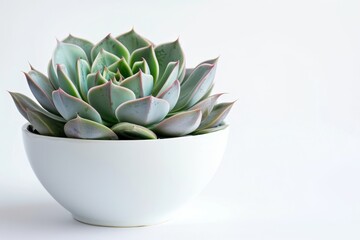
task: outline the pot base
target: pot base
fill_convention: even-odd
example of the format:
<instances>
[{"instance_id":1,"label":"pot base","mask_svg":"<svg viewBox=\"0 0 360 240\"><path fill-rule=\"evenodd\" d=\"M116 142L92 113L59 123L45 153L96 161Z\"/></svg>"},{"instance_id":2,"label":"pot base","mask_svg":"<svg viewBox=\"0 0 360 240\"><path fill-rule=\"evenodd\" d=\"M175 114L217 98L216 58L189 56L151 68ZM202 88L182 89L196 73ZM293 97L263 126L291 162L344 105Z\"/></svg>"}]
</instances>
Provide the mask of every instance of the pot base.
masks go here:
<instances>
[{"instance_id":1,"label":"pot base","mask_svg":"<svg viewBox=\"0 0 360 240\"><path fill-rule=\"evenodd\" d=\"M132 225L114 224L105 224L92 219L89 219L72 215L73 219L81 223L93 226L102 227L122 228L134 228L147 227L156 225L164 223L170 220L166 220L158 223L142 225Z\"/></svg>"}]
</instances>

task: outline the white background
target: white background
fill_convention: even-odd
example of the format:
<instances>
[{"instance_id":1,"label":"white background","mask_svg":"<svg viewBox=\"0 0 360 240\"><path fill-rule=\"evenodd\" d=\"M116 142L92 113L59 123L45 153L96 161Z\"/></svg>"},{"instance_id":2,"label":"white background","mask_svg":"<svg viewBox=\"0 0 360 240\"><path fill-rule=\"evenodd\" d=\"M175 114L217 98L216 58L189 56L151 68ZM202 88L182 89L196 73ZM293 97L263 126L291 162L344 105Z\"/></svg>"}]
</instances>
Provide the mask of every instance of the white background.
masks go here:
<instances>
[{"instance_id":1,"label":"white background","mask_svg":"<svg viewBox=\"0 0 360 240\"><path fill-rule=\"evenodd\" d=\"M66 0L56 1L24 0L0 1L0 96L1 100L0 185L0 239L247 239L360 239L360 19L360 1L225 1L186 0L180 1L82 1ZM57 38L62 39L69 33L97 42L111 32L115 36L133 28L156 43L171 41L179 37L187 57L188 67L201 61L220 55L216 90L230 93L224 100L239 99L228 118L232 133L225 158L216 176L199 198L174 220L161 225L144 228L123 229L94 227L78 223L47 194L35 177L26 158L22 143L20 128L25 121L17 111L6 90L30 93L21 71L28 71L28 62L44 72Z\"/></svg>"}]
</instances>

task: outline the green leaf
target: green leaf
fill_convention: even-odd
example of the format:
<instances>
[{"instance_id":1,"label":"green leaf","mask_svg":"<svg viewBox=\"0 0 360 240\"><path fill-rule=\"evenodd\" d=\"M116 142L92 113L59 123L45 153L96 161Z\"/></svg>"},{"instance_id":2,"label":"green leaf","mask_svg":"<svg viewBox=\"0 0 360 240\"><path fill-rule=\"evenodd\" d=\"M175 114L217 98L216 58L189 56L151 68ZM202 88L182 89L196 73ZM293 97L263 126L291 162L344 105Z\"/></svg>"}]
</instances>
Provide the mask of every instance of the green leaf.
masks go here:
<instances>
[{"instance_id":1,"label":"green leaf","mask_svg":"<svg viewBox=\"0 0 360 240\"><path fill-rule=\"evenodd\" d=\"M109 67L110 66L116 62L120 60L117 56L107 51L102 49L97 55L92 65L91 70L92 73L99 71L103 71L105 67Z\"/></svg>"},{"instance_id":2,"label":"green leaf","mask_svg":"<svg viewBox=\"0 0 360 240\"><path fill-rule=\"evenodd\" d=\"M177 79L173 84L166 89L161 94L157 95L158 98L166 100L168 102L170 106L170 109L171 111L176 104L178 100L180 93L180 83Z\"/></svg>"},{"instance_id":3,"label":"green leaf","mask_svg":"<svg viewBox=\"0 0 360 240\"><path fill-rule=\"evenodd\" d=\"M83 49L76 45L68 43L60 42L58 42L57 46L53 54L52 63L52 64L54 71L54 73L57 68L57 65L64 65L67 71L68 76L72 80L75 85L76 83L77 72L76 69L76 63L78 59L83 59L87 61L88 61L86 54Z\"/></svg>"},{"instance_id":4,"label":"green leaf","mask_svg":"<svg viewBox=\"0 0 360 240\"><path fill-rule=\"evenodd\" d=\"M194 70L196 68L186 68L184 76L182 80L181 79L181 84L184 84L188 78Z\"/></svg>"},{"instance_id":5,"label":"green leaf","mask_svg":"<svg viewBox=\"0 0 360 240\"><path fill-rule=\"evenodd\" d=\"M130 55L130 54L126 47L120 42L119 41L115 39L109 34L109 35L105 37L102 41L95 45L91 51L91 56L94 62L96 61L94 60L102 49L120 58L124 57L128 62Z\"/></svg>"},{"instance_id":6,"label":"green leaf","mask_svg":"<svg viewBox=\"0 0 360 240\"><path fill-rule=\"evenodd\" d=\"M105 66L103 73L102 71L102 76L108 81L114 78L116 78L116 73L115 73L111 71L106 67Z\"/></svg>"},{"instance_id":7,"label":"green leaf","mask_svg":"<svg viewBox=\"0 0 360 240\"><path fill-rule=\"evenodd\" d=\"M175 62L179 61L179 70L178 77L184 70L185 72L185 57L182 49L179 42L178 38L175 42L165 43L157 46L155 49L156 56L159 64L159 76L161 77L164 73L167 67L170 62Z\"/></svg>"},{"instance_id":8,"label":"green leaf","mask_svg":"<svg viewBox=\"0 0 360 240\"><path fill-rule=\"evenodd\" d=\"M90 89L88 93L88 98L89 102L101 115L106 121L111 122L117 122L117 119L115 115L115 111L118 106L123 103L127 101L135 99L135 94L130 90L126 88L119 86L115 85L112 81L108 81L108 82L99 86L96 86Z\"/></svg>"},{"instance_id":9,"label":"green leaf","mask_svg":"<svg viewBox=\"0 0 360 240\"><path fill-rule=\"evenodd\" d=\"M27 111L39 112L57 121L64 122L66 121L62 117L58 116L46 111L43 109L31 99L28 97L20 93L13 92L9 92L17 108L24 118L25 118L29 121L27 114Z\"/></svg>"},{"instance_id":10,"label":"green leaf","mask_svg":"<svg viewBox=\"0 0 360 240\"><path fill-rule=\"evenodd\" d=\"M115 72L120 71L121 75L125 78L129 77L133 75L133 73L130 67L127 62L124 58L121 58L121 59L114 63L109 66L108 68L110 71Z\"/></svg>"},{"instance_id":11,"label":"green leaf","mask_svg":"<svg viewBox=\"0 0 360 240\"><path fill-rule=\"evenodd\" d=\"M96 122L86 119L80 118L82 117L77 116L76 118L69 121L65 124L64 128L66 136L72 138L86 139L117 140L118 138L117 136L112 130L105 126Z\"/></svg>"},{"instance_id":12,"label":"green leaf","mask_svg":"<svg viewBox=\"0 0 360 240\"><path fill-rule=\"evenodd\" d=\"M69 34L70 35L61 42L73 44L78 46L83 49L86 54L88 60L91 61L91 51L94 46L94 44L85 39L80 38L72 36L73 35Z\"/></svg>"},{"instance_id":13,"label":"green leaf","mask_svg":"<svg viewBox=\"0 0 360 240\"><path fill-rule=\"evenodd\" d=\"M217 65L217 63L219 59L219 57L215 57L217 58L207 60L202 62L196 66L199 66L203 64L206 64Z\"/></svg>"},{"instance_id":14,"label":"green leaf","mask_svg":"<svg viewBox=\"0 0 360 240\"><path fill-rule=\"evenodd\" d=\"M132 28L132 30L117 37L115 38L119 41L127 48L130 53L131 53L137 49L145 47L151 45L151 42L138 34Z\"/></svg>"},{"instance_id":15,"label":"green leaf","mask_svg":"<svg viewBox=\"0 0 360 240\"><path fill-rule=\"evenodd\" d=\"M178 103L177 104L174 109L176 111L189 108L196 104L197 102L201 100L208 91L212 84L214 80L216 69L216 65L206 64L202 64L195 69L190 75L186 81L181 87L181 91Z\"/></svg>"},{"instance_id":16,"label":"green leaf","mask_svg":"<svg viewBox=\"0 0 360 240\"><path fill-rule=\"evenodd\" d=\"M138 49L133 52L130 58L130 66L133 66L135 62L140 61L142 61L142 59L145 59L150 69L151 75L153 76L154 80L155 83L158 78L159 74L159 66L155 53L154 49L152 45L150 45L150 46Z\"/></svg>"},{"instance_id":17,"label":"green leaf","mask_svg":"<svg viewBox=\"0 0 360 240\"><path fill-rule=\"evenodd\" d=\"M228 127L228 125L224 123L221 123L221 124L215 127L209 128L204 129L196 131L192 134L196 135L205 134L214 132L222 130Z\"/></svg>"},{"instance_id":18,"label":"green leaf","mask_svg":"<svg viewBox=\"0 0 360 240\"><path fill-rule=\"evenodd\" d=\"M79 90L82 98L86 101L87 101L87 93L88 89L87 82L87 76L88 76L90 72L90 68L89 63L82 59L79 59L77 62L77 70L78 88Z\"/></svg>"},{"instance_id":19,"label":"green leaf","mask_svg":"<svg viewBox=\"0 0 360 240\"><path fill-rule=\"evenodd\" d=\"M178 76L178 81L179 79L180 83L183 81L186 75L186 69L184 66L184 69L180 72Z\"/></svg>"},{"instance_id":20,"label":"green leaf","mask_svg":"<svg viewBox=\"0 0 360 240\"><path fill-rule=\"evenodd\" d=\"M55 114L59 114L58 113L52 101L52 96L51 98L52 91L56 90L54 88L47 77L35 69L28 72L29 73L24 73L31 91L35 97L42 107L43 107L48 111Z\"/></svg>"},{"instance_id":21,"label":"green leaf","mask_svg":"<svg viewBox=\"0 0 360 240\"><path fill-rule=\"evenodd\" d=\"M54 91L52 95L54 103L57 109L64 119L69 120L77 117L77 115L81 116L81 117L95 121L102 124L102 120L100 114L90 105L81 99L72 96L63 91L62 89L57 89L59 90Z\"/></svg>"},{"instance_id":22,"label":"green leaf","mask_svg":"<svg viewBox=\"0 0 360 240\"><path fill-rule=\"evenodd\" d=\"M92 87L101 85L107 82L109 82L100 74L99 70L97 73L92 73L87 76L87 91L92 88Z\"/></svg>"},{"instance_id":23,"label":"green leaf","mask_svg":"<svg viewBox=\"0 0 360 240\"><path fill-rule=\"evenodd\" d=\"M111 129L120 137L122 137L128 139L157 139L157 138L156 134L147 128L146 128L142 126L130 123L124 122L114 125Z\"/></svg>"},{"instance_id":24,"label":"green leaf","mask_svg":"<svg viewBox=\"0 0 360 240\"><path fill-rule=\"evenodd\" d=\"M56 71L53 66L52 60L50 60L48 66L47 70L49 78L49 80L53 86L55 88L53 89L58 89L59 87L58 77L57 76Z\"/></svg>"},{"instance_id":25,"label":"green leaf","mask_svg":"<svg viewBox=\"0 0 360 240\"><path fill-rule=\"evenodd\" d=\"M201 101L189 109L189 110L193 110L200 109L202 113L202 118L204 119L209 115L217 101L220 96L224 94L221 93L220 94L216 94L209 97Z\"/></svg>"},{"instance_id":26,"label":"green leaf","mask_svg":"<svg viewBox=\"0 0 360 240\"><path fill-rule=\"evenodd\" d=\"M144 57L142 61L138 61L134 63L132 67L132 71L134 74L140 71L140 69L143 73L147 74L151 74L150 69L145 59L144 60Z\"/></svg>"},{"instance_id":27,"label":"green leaf","mask_svg":"<svg viewBox=\"0 0 360 240\"><path fill-rule=\"evenodd\" d=\"M212 84L205 94L201 99L200 101L201 101L209 97L212 92L213 89L215 85L213 82Z\"/></svg>"},{"instance_id":28,"label":"green leaf","mask_svg":"<svg viewBox=\"0 0 360 240\"><path fill-rule=\"evenodd\" d=\"M216 58L204 61L199 64L194 68L186 68L185 72L184 70L184 75L182 79L180 81L180 79L178 80L182 83L180 84L184 84L188 78L194 70L196 68L203 64L206 64L217 65L217 64L219 57Z\"/></svg>"},{"instance_id":29,"label":"green leaf","mask_svg":"<svg viewBox=\"0 0 360 240\"><path fill-rule=\"evenodd\" d=\"M128 122L138 124L144 126L150 125L159 122L164 119L169 111L169 105L167 101L150 96L138 99L129 101L122 104L116 109L115 114L117 118L120 122Z\"/></svg>"},{"instance_id":30,"label":"green leaf","mask_svg":"<svg viewBox=\"0 0 360 240\"><path fill-rule=\"evenodd\" d=\"M222 123L224 119L225 119L232 107L235 102L229 102L227 103L222 103L215 105L213 109L207 118L204 119L201 123L198 130L204 130L202 129L212 128L217 126Z\"/></svg>"},{"instance_id":31,"label":"green leaf","mask_svg":"<svg viewBox=\"0 0 360 240\"><path fill-rule=\"evenodd\" d=\"M158 134L165 136L174 137L183 136L189 134L197 129L200 124L202 115L200 110L190 110L192 111L181 112L170 117L164 120L158 124L151 128L151 130L152 130Z\"/></svg>"},{"instance_id":32,"label":"green leaf","mask_svg":"<svg viewBox=\"0 0 360 240\"><path fill-rule=\"evenodd\" d=\"M53 136L60 137L65 136L64 131L64 122L60 122L48 117L40 112L36 111L27 110L26 112L29 120L34 129L42 135Z\"/></svg>"},{"instance_id":33,"label":"green leaf","mask_svg":"<svg viewBox=\"0 0 360 240\"><path fill-rule=\"evenodd\" d=\"M67 70L64 65L57 65L57 72L59 83L59 87L66 92L71 95L78 98L81 98L81 96L72 80L69 77L66 70Z\"/></svg>"},{"instance_id":34,"label":"green leaf","mask_svg":"<svg viewBox=\"0 0 360 240\"><path fill-rule=\"evenodd\" d=\"M166 68L166 69L164 73L161 77L155 84L153 91L153 95L156 95L160 93L160 94L171 85L173 84L176 79L177 81L179 70L179 62L170 62Z\"/></svg>"},{"instance_id":35,"label":"green leaf","mask_svg":"<svg viewBox=\"0 0 360 240\"><path fill-rule=\"evenodd\" d=\"M133 91L137 99L138 98L139 98L151 95L152 87L153 89L153 79L152 75L145 74L141 71L139 71L139 72L132 76L124 80L119 85L127 88Z\"/></svg>"}]
</instances>

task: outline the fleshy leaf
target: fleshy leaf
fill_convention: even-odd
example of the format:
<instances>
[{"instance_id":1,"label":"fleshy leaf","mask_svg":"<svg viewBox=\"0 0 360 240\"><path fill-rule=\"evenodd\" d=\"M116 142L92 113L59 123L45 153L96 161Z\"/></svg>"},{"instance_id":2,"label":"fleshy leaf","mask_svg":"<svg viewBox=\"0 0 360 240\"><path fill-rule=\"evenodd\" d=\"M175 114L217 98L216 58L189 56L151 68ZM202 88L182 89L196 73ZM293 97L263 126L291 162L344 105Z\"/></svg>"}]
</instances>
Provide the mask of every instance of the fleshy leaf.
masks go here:
<instances>
[{"instance_id":1,"label":"fleshy leaf","mask_svg":"<svg viewBox=\"0 0 360 240\"><path fill-rule=\"evenodd\" d=\"M102 76L107 80L109 80L115 77L116 75L116 73L112 72L106 67L105 66L103 73L102 71Z\"/></svg>"},{"instance_id":2,"label":"fleshy leaf","mask_svg":"<svg viewBox=\"0 0 360 240\"><path fill-rule=\"evenodd\" d=\"M150 69L145 59L141 60L143 61L138 61L134 63L132 67L132 71L134 74L140 71L140 69L143 73L147 74L151 74Z\"/></svg>"},{"instance_id":3,"label":"fleshy leaf","mask_svg":"<svg viewBox=\"0 0 360 240\"><path fill-rule=\"evenodd\" d=\"M153 86L153 79L152 75L145 74L141 71L139 71L139 72L121 82L120 85L133 91L137 99L138 98L139 98L151 95L151 93Z\"/></svg>"},{"instance_id":4,"label":"fleshy leaf","mask_svg":"<svg viewBox=\"0 0 360 240\"><path fill-rule=\"evenodd\" d=\"M203 98L211 86L215 77L216 65L206 64L202 64L195 69L190 75L186 81L181 87L181 91L178 103L177 104L174 109L177 110L186 109L194 105Z\"/></svg>"},{"instance_id":5,"label":"fleshy leaf","mask_svg":"<svg viewBox=\"0 0 360 240\"><path fill-rule=\"evenodd\" d=\"M97 55L92 65L91 70L92 73L99 71L103 71L105 67L108 67L116 62L120 60L120 58L113 54L107 51L102 49Z\"/></svg>"},{"instance_id":6,"label":"fleshy leaf","mask_svg":"<svg viewBox=\"0 0 360 240\"><path fill-rule=\"evenodd\" d=\"M88 76L90 72L90 68L89 63L82 59L79 59L77 62L77 70L78 88L79 90L82 98L86 101L87 101L87 93L88 89L87 82L87 76Z\"/></svg>"},{"instance_id":7,"label":"fleshy leaf","mask_svg":"<svg viewBox=\"0 0 360 240\"><path fill-rule=\"evenodd\" d=\"M52 95L54 103L57 109L64 119L69 120L74 118L78 115L84 118L89 119L95 121L102 124L102 120L100 114L90 105L81 99L72 96L68 94L61 89L57 89L59 90L54 91Z\"/></svg>"},{"instance_id":8,"label":"fleshy leaf","mask_svg":"<svg viewBox=\"0 0 360 240\"><path fill-rule=\"evenodd\" d=\"M209 128L204 129L196 131L192 134L196 135L205 134L215 132L221 130L222 130L228 127L228 125L224 123L221 123L221 124L215 127Z\"/></svg>"},{"instance_id":9,"label":"fleshy leaf","mask_svg":"<svg viewBox=\"0 0 360 240\"><path fill-rule=\"evenodd\" d=\"M182 82L186 74L186 69L184 66L184 69L179 73L178 78L179 81Z\"/></svg>"},{"instance_id":10,"label":"fleshy leaf","mask_svg":"<svg viewBox=\"0 0 360 240\"><path fill-rule=\"evenodd\" d=\"M90 42L87 40L81 38L75 37L70 34L68 34L70 35L61 42L73 44L78 46L83 49L87 56L87 58L90 62L91 60L91 51L94 45L94 44Z\"/></svg>"},{"instance_id":11,"label":"fleshy leaf","mask_svg":"<svg viewBox=\"0 0 360 240\"><path fill-rule=\"evenodd\" d=\"M156 55L159 65L159 74L161 77L164 73L167 67L170 62L175 62L179 61L179 70L178 77L180 76L183 71L185 71L185 57L183 51L181 47L178 38L175 42L166 43L156 46L155 51Z\"/></svg>"},{"instance_id":12,"label":"fleshy leaf","mask_svg":"<svg viewBox=\"0 0 360 240\"><path fill-rule=\"evenodd\" d=\"M128 139L157 139L157 138L156 134L147 128L146 128L142 126L130 123L124 122L114 125L111 129L120 137L122 137Z\"/></svg>"},{"instance_id":13,"label":"fleshy leaf","mask_svg":"<svg viewBox=\"0 0 360 240\"><path fill-rule=\"evenodd\" d=\"M87 88L90 89L95 86L98 86L103 84L107 82L107 80L101 75L99 71L96 73L92 73L87 76Z\"/></svg>"},{"instance_id":14,"label":"fleshy leaf","mask_svg":"<svg viewBox=\"0 0 360 240\"><path fill-rule=\"evenodd\" d=\"M200 109L202 112L202 119L204 119L209 115L213 108L216 103L216 102L221 95L223 95L221 92L220 94L216 94L209 97L201 101L189 109L190 110Z\"/></svg>"},{"instance_id":15,"label":"fleshy leaf","mask_svg":"<svg viewBox=\"0 0 360 240\"><path fill-rule=\"evenodd\" d=\"M155 84L153 91L153 95L161 94L164 91L170 86L174 83L175 80L177 80L179 71L179 62L170 62L166 68L165 72L164 73L161 77Z\"/></svg>"},{"instance_id":16,"label":"fleshy leaf","mask_svg":"<svg viewBox=\"0 0 360 240\"><path fill-rule=\"evenodd\" d=\"M181 84L184 84L188 78L194 70L196 68L186 68L184 76L182 80L181 79Z\"/></svg>"},{"instance_id":17,"label":"fleshy leaf","mask_svg":"<svg viewBox=\"0 0 360 240\"><path fill-rule=\"evenodd\" d=\"M222 103L215 105L213 109L210 113L207 118L202 121L199 127L199 130L207 129L208 128L212 128L217 126L223 122L223 121L229 112L235 102L230 102L228 103Z\"/></svg>"},{"instance_id":18,"label":"fleshy leaf","mask_svg":"<svg viewBox=\"0 0 360 240\"><path fill-rule=\"evenodd\" d=\"M151 128L151 130L152 130L158 134L165 136L173 137L182 136L189 134L194 131L199 127L201 120L201 116L202 114L200 110L190 110L192 111L181 112L174 115L164 120L158 124Z\"/></svg>"},{"instance_id":19,"label":"fleshy leaf","mask_svg":"<svg viewBox=\"0 0 360 240\"><path fill-rule=\"evenodd\" d=\"M166 100L169 104L170 105L170 109L171 111L176 104L178 100L180 93L180 83L177 79L175 82L164 91L161 94L157 95L158 98Z\"/></svg>"},{"instance_id":20,"label":"fleshy leaf","mask_svg":"<svg viewBox=\"0 0 360 240\"><path fill-rule=\"evenodd\" d=\"M54 88L54 89L58 89L59 88L59 84L57 75L56 71L53 66L52 60L50 60L48 65L47 69L49 80Z\"/></svg>"},{"instance_id":21,"label":"fleshy leaf","mask_svg":"<svg viewBox=\"0 0 360 240\"><path fill-rule=\"evenodd\" d=\"M153 76L154 80L155 83L158 78L159 74L159 66L155 53L154 49L152 45L150 45L150 46L138 49L133 52L130 58L130 66L133 66L134 63L138 61L142 61L143 57L145 59L150 69L151 75Z\"/></svg>"},{"instance_id":22,"label":"fleshy leaf","mask_svg":"<svg viewBox=\"0 0 360 240\"><path fill-rule=\"evenodd\" d=\"M190 75L194 70L194 69L203 64L208 64L217 65L217 64L219 57L216 58L204 61L199 64L194 68L186 68L186 72L185 70L184 73L183 79L180 80L180 77L179 79L182 85L187 80Z\"/></svg>"},{"instance_id":23,"label":"fleshy leaf","mask_svg":"<svg viewBox=\"0 0 360 240\"><path fill-rule=\"evenodd\" d=\"M102 85L91 88L88 94L88 98L89 102L101 115L106 121L111 122L117 122L117 119L115 115L115 111L118 106L123 103L127 101L135 99L135 94L130 90L124 87L118 86L111 82L113 81L109 81Z\"/></svg>"},{"instance_id":24,"label":"fleshy leaf","mask_svg":"<svg viewBox=\"0 0 360 240\"><path fill-rule=\"evenodd\" d=\"M115 38L119 41L127 48L130 53L131 53L137 49L145 47L151 45L151 42L146 39L135 32L133 28L132 30L117 37Z\"/></svg>"},{"instance_id":25,"label":"fleshy leaf","mask_svg":"<svg viewBox=\"0 0 360 240\"><path fill-rule=\"evenodd\" d=\"M167 101L150 96L138 99L129 101L122 104L117 108L115 112L117 119L121 122L128 122L138 124L144 126L150 125L159 122L164 119L169 111L169 105Z\"/></svg>"},{"instance_id":26,"label":"fleshy leaf","mask_svg":"<svg viewBox=\"0 0 360 240\"><path fill-rule=\"evenodd\" d=\"M108 68L110 71L115 72L120 71L121 75L125 78L129 77L133 75L133 73L130 67L127 62L124 58L121 58L121 59L114 63L109 66Z\"/></svg>"},{"instance_id":27,"label":"fleshy leaf","mask_svg":"<svg viewBox=\"0 0 360 240\"><path fill-rule=\"evenodd\" d=\"M67 73L69 77L73 82L75 84L77 80L76 79L77 75L76 68L76 63L78 59L83 59L87 61L88 61L87 56L83 49L76 45L68 43L60 42L58 42L57 46L54 52L52 60L52 65L55 73L58 64L63 65L64 65L67 71Z\"/></svg>"},{"instance_id":28,"label":"fleshy leaf","mask_svg":"<svg viewBox=\"0 0 360 240\"><path fill-rule=\"evenodd\" d=\"M212 92L213 88L214 88L215 84L213 83L208 90L204 96L202 97L200 101L201 101L209 97Z\"/></svg>"},{"instance_id":29,"label":"fleshy leaf","mask_svg":"<svg viewBox=\"0 0 360 240\"><path fill-rule=\"evenodd\" d=\"M91 57L95 63L95 59L102 49L120 58L124 57L128 62L130 55L130 54L127 48L120 42L114 38L109 34L102 40L97 44L95 45L91 51Z\"/></svg>"},{"instance_id":30,"label":"fleshy leaf","mask_svg":"<svg viewBox=\"0 0 360 240\"><path fill-rule=\"evenodd\" d=\"M103 125L93 121L86 119L85 119L78 116L77 117L69 121L65 124L64 129L66 136L72 138L86 139L117 140L118 138L116 134L109 128Z\"/></svg>"},{"instance_id":31,"label":"fleshy leaf","mask_svg":"<svg viewBox=\"0 0 360 240\"><path fill-rule=\"evenodd\" d=\"M29 121L27 114L27 111L39 112L57 121L64 122L66 121L62 117L58 116L46 111L33 101L33 100L26 96L20 93L13 92L9 92L17 108L24 118L25 118Z\"/></svg>"},{"instance_id":32,"label":"fleshy leaf","mask_svg":"<svg viewBox=\"0 0 360 240\"><path fill-rule=\"evenodd\" d=\"M32 70L27 73L24 73L26 77L29 86L33 94L42 107L43 107L50 112L55 114L59 114L58 113L52 101L52 93L55 89L54 88L47 77L38 71L36 70Z\"/></svg>"},{"instance_id":33,"label":"fleshy leaf","mask_svg":"<svg viewBox=\"0 0 360 240\"><path fill-rule=\"evenodd\" d=\"M205 64L209 64L216 65L218 61L219 57L215 57L217 58L207 60L202 62L203 63L201 63L198 65Z\"/></svg>"},{"instance_id":34,"label":"fleshy leaf","mask_svg":"<svg viewBox=\"0 0 360 240\"><path fill-rule=\"evenodd\" d=\"M47 116L40 112L36 111L27 110L27 114L29 122L30 122L34 129L42 135L53 136L62 137L60 136L65 136L64 131L64 122L60 122L53 119Z\"/></svg>"},{"instance_id":35,"label":"fleshy leaf","mask_svg":"<svg viewBox=\"0 0 360 240\"><path fill-rule=\"evenodd\" d=\"M66 92L71 95L78 98L81 98L81 96L77 89L75 84L73 82L69 77L66 70L67 70L64 65L57 65L57 72L59 83L59 87Z\"/></svg>"}]
</instances>

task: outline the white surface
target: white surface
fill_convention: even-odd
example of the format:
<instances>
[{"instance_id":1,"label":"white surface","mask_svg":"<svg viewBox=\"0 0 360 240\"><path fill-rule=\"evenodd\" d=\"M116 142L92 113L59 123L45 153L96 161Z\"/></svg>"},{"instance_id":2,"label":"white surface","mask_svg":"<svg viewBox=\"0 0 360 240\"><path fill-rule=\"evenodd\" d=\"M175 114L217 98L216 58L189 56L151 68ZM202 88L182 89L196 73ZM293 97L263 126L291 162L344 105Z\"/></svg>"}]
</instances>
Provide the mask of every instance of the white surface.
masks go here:
<instances>
[{"instance_id":1,"label":"white surface","mask_svg":"<svg viewBox=\"0 0 360 240\"><path fill-rule=\"evenodd\" d=\"M360 29L360 2L347 0L329 1L312 0L298 1L189 1L125 1L95 1L79 2L67 0L59 1L1 1L0 12L1 42L0 46L1 124L2 128L0 178L0 239L234 239L360 239L360 173ZM156 43L173 40L179 35L187 57L188 67L202 60L221 55L217 75L217 91L231 92L227 99L239 99L228 119L232 126L229 146L223 163L215 178L202 194L182 216L168 223L150 228L130 229L97 228L77 223L48 195L34 176L26 159L19 131L24 121L18 113L5 90L13 90L29 93L21 70L28 70L27 60L40 70L45 70L57 38L64 38L69 32L97 41L110 32L116 35L133 27Z\"/></svg>"},{"instance_id":2,"label":"white surface","mask_svg":"<svg viewBox=\"0 0 360 240\"><path fill-rule=\"evenodd\" d=\"M41 136L28 131L26 124L23 128L24 146L31 166L39 180L51 195L78 220L85 223L102 226L129 227L143 226L159 224L169 220L186 205L201 193L214 176L223 158L228 138L229 128L209 134L157 140L120 141L108 140L82 140ZM43 154L46 148L47 153Z\"/></svg>"}]
</instances>

